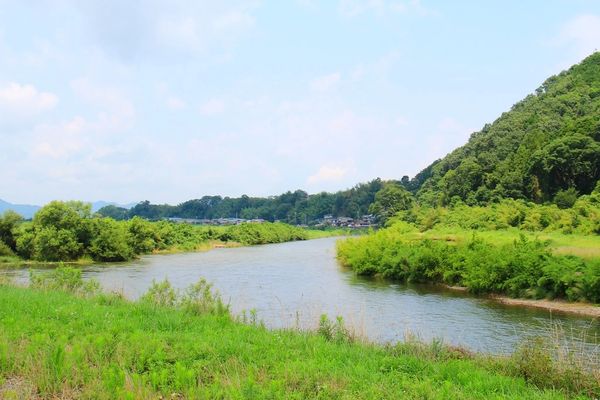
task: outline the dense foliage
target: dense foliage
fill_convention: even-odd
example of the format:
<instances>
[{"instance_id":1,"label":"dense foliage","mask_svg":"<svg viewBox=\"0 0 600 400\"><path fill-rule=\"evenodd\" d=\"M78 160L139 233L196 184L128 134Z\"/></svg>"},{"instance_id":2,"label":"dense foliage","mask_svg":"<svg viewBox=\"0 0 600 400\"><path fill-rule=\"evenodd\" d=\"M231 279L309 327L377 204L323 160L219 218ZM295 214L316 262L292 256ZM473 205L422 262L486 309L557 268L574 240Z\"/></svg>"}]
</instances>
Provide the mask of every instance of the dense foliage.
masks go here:
<instances>
[{"instance_id":1,"label":"dense foliage","mask_svg":"<svg viewBox=\"0 0 600 400\"><path fill-rule=\"evenodd\" d=\"M432 205L447 205L459 198L470 205L487 204L503 198L526 199L537 202L552 201L559 192L569 190L588 195L594 188L600 177L600 53L596 53L570 69L548 79L535 92L516 104L493 123L485 126L481 131L473 133L468 143L432 164L412 180L403 180L406 187L418 195L420 202ZM561 194L558 198L561 206L566 205Z\"/></svg>"},{"instance_id":2,"label":"dense foliage","mask_svg":"<svg viewBox=\"0 0 600 400\"><path fill-rule=\"evenodd\" d=\"M114 219L92 215L90 205L79 202L64 202L54 201L43 207L38 211L31 222L22 222L19 216L9 212L0 216L0 256L16 253L23 258L41 261L74 261L87 257L97 261L111 262L128 260L138 255L157 251L172 250L196 250L205 246L210 241L233 241L246 245L262 244L307 239L308 233L303 229L280 223L244 224L226 227L208 227L174 223L166 221L151 222L138 217L125 221L115 221Z\"/></svg>"},{"instance_id":3,"label":"dense foliage","mask_svg":"<svg viewBox=\"0 0 600 400\"><path fill-rule=\"evenodd\" d=\"M590 195L582 196L569 208L561 208L553 204L540 205L522 200L505 199L487 206L469 206L461 202L455 204L449 207L416 206L404 211L399 212L390 222L401 220L413 224L422 232L434 228L457 229L491 230L507 229L512 227L531 232L555 232L594 235L600 233L600 191L595 191Z\"/></svg>"},{"instance_id":4,"label":"dense foliage","mask_svg":"<svg viewBox=\"0 0 600 400\"><path fill-rule=\"evenodd\" d=\"M117 219L125 219L137 216L149 219L158 219L170 217L205 219L227 218L262 219L269 221L281 221L292 224L306 224L314 221L326 215L357 217L368 213L369 207L373 202L376 194L385 184L378 178L370 182L358 185L348 190L331 193L324 192L310 195L304 191L300 190L266 198L242 196L238 198L215 196L205 196L200 199L190 200L175 206L167 205L158 205L145 201L138 204L130 210L112 206L108 206L98 210L100 214Z\"/></svg>"}]
</instances>

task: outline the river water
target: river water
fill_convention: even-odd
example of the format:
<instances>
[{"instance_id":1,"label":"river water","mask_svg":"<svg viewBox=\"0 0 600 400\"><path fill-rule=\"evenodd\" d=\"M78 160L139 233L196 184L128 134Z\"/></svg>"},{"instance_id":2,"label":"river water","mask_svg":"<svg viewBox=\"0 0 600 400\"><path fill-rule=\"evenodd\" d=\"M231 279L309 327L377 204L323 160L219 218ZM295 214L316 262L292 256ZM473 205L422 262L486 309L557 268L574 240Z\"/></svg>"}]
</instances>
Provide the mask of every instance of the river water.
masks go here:
<instances>
[{"instance_id":1,"label":"river water","mask_svg":"<svg viewBox=\"0 0 600 400\"><path fill-rule=\"evenodd\" d=\"M128 298L136 298L145 292L154 280L159 281L167 278L176 288L184 288L202 278L210 281L237 315L254 309L258 319L273 328L286 327L315 328L322 313L331 317L342 316L346 324L358 333L378 342L394 342L404 340L408 335L417 336L423 340L442 339L444 343L463 346L473 350L499 354L512 352L519 343L531 336L548 336L577 351L598 357L600 353L600 321L590 318L553 313L547 311L502 305L491 300L424 285L409 285L357 277L350 271L340 267L335 258L335 237L315 240L249 247L215 249L208 252L145 256L132 262L107 265L93 265L84 268L84 277L97 279L105 289L123 292ZM4 271L18 280L27 280L27 270Z\"/></svg>"}]
</instances>

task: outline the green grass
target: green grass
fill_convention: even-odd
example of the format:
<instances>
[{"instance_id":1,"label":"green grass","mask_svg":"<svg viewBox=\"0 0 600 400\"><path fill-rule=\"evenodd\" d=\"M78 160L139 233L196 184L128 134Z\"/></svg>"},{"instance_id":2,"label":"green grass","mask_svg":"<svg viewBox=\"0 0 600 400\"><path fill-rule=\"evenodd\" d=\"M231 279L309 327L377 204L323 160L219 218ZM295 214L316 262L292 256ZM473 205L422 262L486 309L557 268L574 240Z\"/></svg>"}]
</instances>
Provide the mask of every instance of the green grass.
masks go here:
<instances>
[{"instance_id":1,"label":"green grass","mask_svg":"<svg viewBox=\"0 0 600 400\"><path fill-rule=\"evenodd\" d=\"M259 325L250 325L235 321L226 314L192 314L182 309L155 306L148 303L131 303L111 294L83 298L59 291L0 286L0 397L20 399L33 393L42 398L122 399L155 398L260 398L303 399L307 398L374 399L389 398L410 399L564 399L574 395L557 389L541 389L526 382L508 362L469 355L460 351L451 351L434 343L429 346L400 345L392 347L377 346L315 333L292 331L270 331Z\"/></svg>"},{"instance_id":2,"label":"green grass","mask_svg":"<svg viewBox=\"0 0 600 400\"><path fill-rule=\"evenodd\" d=\"M600 257L600 235L566 234L558 232L533 232L512 228L500 230L477 230L465 229L456 227L452 228L436 228L422 232L415 230L407 231L403 233L406 240L421 240L426 239L439 240L461 244L466 243L473 239L473 235L484 240L488 243L498 246L510 244L519 239L522 234L530 240L538 239L542 241L548 241L550 249L557 254L573 255L588 259Z\"/></svg>"}]
</instances>

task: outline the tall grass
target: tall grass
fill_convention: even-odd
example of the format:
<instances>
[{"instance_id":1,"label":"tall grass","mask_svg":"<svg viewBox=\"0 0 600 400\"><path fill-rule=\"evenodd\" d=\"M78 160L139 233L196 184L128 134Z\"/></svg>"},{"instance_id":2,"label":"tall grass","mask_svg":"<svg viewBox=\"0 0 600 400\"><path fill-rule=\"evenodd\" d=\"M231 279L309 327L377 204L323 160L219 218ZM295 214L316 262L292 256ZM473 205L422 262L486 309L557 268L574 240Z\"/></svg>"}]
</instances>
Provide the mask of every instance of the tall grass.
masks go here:
<instances>
[{"instance_id":1,"label":"tall grass","mask_svg":"<svg viewBox=\"0 0 600 400\"><path fill-rule=\"evenodd\" d=\"M54 286L54 282L37 289L0 286L0 398L75 398L104 399L187 398L279 398L283 399L328 398L533 399L595 398L600 394L599 383L589 379L589 372L580 371L584 379L570 377L568 381L556 375L565 371L546 366L553 361L541 349L528 347L526 353L517 352L514 359L484 357L446 346L439 340L426 344L415 340L388 346L379 346L352 339L342 320L323 317L316 333L288 330L269 331L258 323L244 324L234 319L226 311L214 312L218 297L204 281L185 293L173 292L166 282L156 284L140 302L130 302L117 295L99 294L89 296L76 289L83 284L72 285L74 273L62 271L69 285Z\"/></svg>"}]
</instances>

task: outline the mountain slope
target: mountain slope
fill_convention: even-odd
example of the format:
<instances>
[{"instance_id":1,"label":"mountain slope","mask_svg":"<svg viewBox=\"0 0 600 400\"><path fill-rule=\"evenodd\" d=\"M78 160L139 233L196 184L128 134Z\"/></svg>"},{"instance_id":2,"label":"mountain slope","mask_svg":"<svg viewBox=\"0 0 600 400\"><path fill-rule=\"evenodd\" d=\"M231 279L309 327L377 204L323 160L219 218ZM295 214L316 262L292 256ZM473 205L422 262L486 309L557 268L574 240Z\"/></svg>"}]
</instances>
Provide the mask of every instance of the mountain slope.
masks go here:
<instances>
[{"instance_id":1,"label":"mountain slope","mask_svg":"<svg viewBox=\"0 0 600 400\"><path fill-rule=\"evenodd\" d=\"M481 131L473 133L468 143L426 168L428 179L410 182L413 190L418 190L418 196L422 202L432 204L448 204L458 198L470 204L484 204L500 198L522 198L540 202L550 200L558 191L573 188L580 194L588 194L593 190L600 177L600 52L592 55L570 69L548 79L535 92L516 104L491 124L487 124Z\"/></svg>"}]
</instances>

